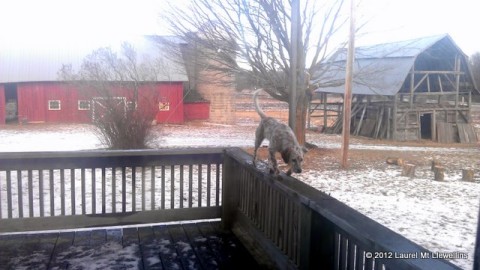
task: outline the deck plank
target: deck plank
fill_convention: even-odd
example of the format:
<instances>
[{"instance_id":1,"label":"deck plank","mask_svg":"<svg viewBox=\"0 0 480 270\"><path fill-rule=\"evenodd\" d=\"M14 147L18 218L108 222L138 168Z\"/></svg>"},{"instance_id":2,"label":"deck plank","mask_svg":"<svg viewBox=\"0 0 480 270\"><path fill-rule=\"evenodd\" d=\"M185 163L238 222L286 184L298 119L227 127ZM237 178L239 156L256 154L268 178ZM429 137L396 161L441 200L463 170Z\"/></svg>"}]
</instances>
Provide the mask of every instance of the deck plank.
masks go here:
<instances>
[{"instance_id":1,"label":"deck plank","mask_svg":"<svg viewBox=\"0 0 480 270\"><path fill-rule=\"evenodd\" d=\"M139 243L139 241L138 228L132 227L128 227L130 228L124 228L123 231L123 249L126 250L130 250L132 256L138 258L138 262L136 265L137 269L144 270L141 258ZM117 262L119 262L123 267L124 260L117 260ZM125 260L129 260L131 259L127 259Z\"/></svg>"},{"instance_id":2,"label":"deck plank","mask_svg":"<svg viewBox=\"0 0 480 270\"><path fill-rule=\"evenodd\" d=\"M138 229L139 238L140 244L140 250L143 266L145 270L164 270L162 263L160 255L160 247L155 238L155 234L152 227L143 227Z\"/></svg>"},{"instance_id":3,"label":"deck plank","mask_svg":"<svg viewBox=\"0 0 480 270\"><path fill-rule=\"evenodd\" d=\"M68 250L73 244L75 236L75 232L61 232L58 236L49 265L49 269L68 269L69 264L68 261L63 259L63 257L62 253Z\"/></svg>"},{"instance_id":4,"label":"deck plank","mask_svg":"<svg viewBox=\"0 0 480 270\"><path fill-rule=\"evenodd\" d=\"M163 265L164 269L182 269L182 263L178 255L176 250L175 245L168 231L168 226L162 225L153 226L153 230L155 235L155 240L158 245L157 248L159 248L159 255Z\"/></svg>"},{"instance_id":5,"label":"deck plank","mask_svg":"<svg viewBox=\"0 0 480 270\"><path fill-rule=\"evenodd\" d=\"M207 238L203 235L198 227L194 222L189 224L184 224L183 227L184 230L201 265L202 269L217 269L219 266L218 259L213 252L210 247L207 241Z\"/></svg>"},{"instance_id":6,"label":"deck plank","mask_svg":"<svg viewBox=\"0 0 480 270\"><path fill-rule=\"evenodd\" d=\"M212 234L214 237L218 237L221 239L219 247L224 257L221 267L228 269L253 269L258 268L258 265L245 247L241 243L237 237L230 231L225 231L220 228L220 222L213 222L208 224L213 228Z\"/></svg>"},{"instance_id":7,"label":"deck plank","mask_svg":"<svg viewBox=\"0 0 480 270\"><path fill-rule=\"evenodd\" d=\"M219 222L202 222L171 225L159 225L139 227L97 229L36 234L24 234L0 235L0 268L13 269L23 268L28 269L158 269L254 269L258 267L252 258L231 232L225 232L219 229Z\"/></svg>"},{"instance_id":8,"label":"deck plank","mask_svg":"<svg viewBox=\"0 0 480 270\"><path fill-rule=\"evenodd\" d=\"M122 238L123 232L121 228L111 228L106 230L106 241L108 242L117 243L121 245L122 243Z\"/></svg>"},{"instance_id":9,"label":"deck plank","mask_svg":"<svg viewBox=\"0 0 480 270\"><path fill-rule=\"evenodd\" d=\"M200 263L193 250L192 246L189 241L187 236L186 236L185 232L181 226L169 226L168 229L174 243L177 253L179 256L183 266L183 269L201 269Z\"/></svg>"},{"instance_id":10,"label":"deck plank","mask_svg":"<svg viewBox=\"0 0 480 270\"><path fill-rule=\"evenodd\" d=\"M54 249L58 234L47 234L43 233L41 234L13 235L1 240L0 243L0 265L6 269L14 269L18 268L31 269L47 269L49 264L51 255ZM13 257L13 260L9 259Z\"/></svg>"}]
</instances>

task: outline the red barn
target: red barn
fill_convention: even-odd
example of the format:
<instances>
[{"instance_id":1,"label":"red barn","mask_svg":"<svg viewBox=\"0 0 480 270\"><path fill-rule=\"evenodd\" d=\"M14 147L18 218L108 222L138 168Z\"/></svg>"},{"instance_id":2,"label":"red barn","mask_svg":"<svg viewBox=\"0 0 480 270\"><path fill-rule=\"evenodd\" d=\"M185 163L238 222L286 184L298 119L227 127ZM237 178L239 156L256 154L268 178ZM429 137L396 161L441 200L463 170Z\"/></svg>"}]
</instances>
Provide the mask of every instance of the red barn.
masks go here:
<instances>
[{"instance_id":1,"label":"red barn","mask_svg":"<svg viewBox=\"0 0 480 270\"><path fill-rule=\"evenodd\" d=\"M66 41L60 44L46 41L40 41L33 47L29 44L20 47L16 44L0 47L0 125L9 122L40 123L45 122L84 123L91 122L94 115L93 111L101 106L101 101L103 97L77 89L75 85L59 79L58 73L63 65L70 65L75 68L79 68L84 58L99 47L117 47L121 42L105 44L83 42L88 45L79 48L74 41ZM184 82L188 80L182 61L177 61L166 56L167 50L163 50L155 37L148 36L127 40L135 50L138 62L155 59L156 63L161 63L161 67L156 69L155 80L141 81L138 91L138 101L137 108L154 105L157 111L155 120L159 123L184 123L183 88ZM126 89L120 86L118 82L112 82L113 95L126 105L133 101L133 90Z\"/></svg>"}]
</instances>

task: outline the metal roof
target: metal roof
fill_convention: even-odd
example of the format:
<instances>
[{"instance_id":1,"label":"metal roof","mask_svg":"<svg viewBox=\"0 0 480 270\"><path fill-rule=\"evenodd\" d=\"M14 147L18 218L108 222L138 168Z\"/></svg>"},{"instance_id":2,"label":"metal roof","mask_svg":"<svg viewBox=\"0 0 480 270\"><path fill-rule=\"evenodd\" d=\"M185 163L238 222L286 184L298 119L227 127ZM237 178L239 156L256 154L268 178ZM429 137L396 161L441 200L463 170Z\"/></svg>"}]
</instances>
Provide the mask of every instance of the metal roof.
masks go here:
<instances>
[{"instance_id":1,"label":"metal roof","mask_svg":"<svg viewBox=\"0 0 480 270\"><path fill-rule=\"evenodd\" d=\"M378 59L356 59L353 69L354 77L352 91L353 94L371 95L394 95L399 91L415 60L414 58L400 58L393 60L390 58ZM345 90L344 82L345 80L345 65L331 65L329 69L323 76L323 80L329 81L323 85L331 85L316 89L315 92L322 92L343 94Z\"/></svg>"},{"instance_id":2,"label":"metal roof","mask_svg":"<svg viewBox=\"0 0 480 270\"><path fill-rule=\"evenodd\" d=\"M355 57L356 59L379 58L394 58L415 57L442 39L449 36L446 34L424 37L410 40L379 44L368 46L356 47ZM337 58L333 61L346 61L346 50L343 50L343 53L337 54Z\"/></svg>"},{"instance_id":3,"label":"metal roof","mask_svg":"<svg viewBox=\"0 0 480 270\"><path fill-rule=\"evenodd\" d=\"M166 49L162 49L162 45L157 40L154 36L141 36L125 39L115 39L114 41L105 39L101 40L97 39L84 39L74 36L60 40L53 40L46 37L43 39L32 39L15 37L11 39L2 39L0 46L0 83L21 82L59 81L58 73L63 65L71 65L77 72L80 67L84 58L95 50L104 47L111 47L113 51L118 52L122 43L127 42L133 46L136 52L139 63L145 63L154 59L161 62L163 67L156 75L157 81L188 81L186 70L182 60L173 59Z\"/></svg>"},{"instance_id":4,"label":"metal roof","mask_svg":"<svg viewBox=\"0 0 480 270\"><path fill-rule=\"evenodd\" d=\"M458 54L464 55L448 34L433 36L404 41L355 48L355 61L353 69L354 74L352 92L353 94L374 95L395 95L401 88L409 72L413 66L418 56L433 46L441 41L445 44L445 56L451 55L453 51ZM311 84L321 86L314 92L323 92L344 94L345 68L347 51L344 49L338 51L326 62L321 65L324 69L312 76Z\"/></svg>"}]
</instances>

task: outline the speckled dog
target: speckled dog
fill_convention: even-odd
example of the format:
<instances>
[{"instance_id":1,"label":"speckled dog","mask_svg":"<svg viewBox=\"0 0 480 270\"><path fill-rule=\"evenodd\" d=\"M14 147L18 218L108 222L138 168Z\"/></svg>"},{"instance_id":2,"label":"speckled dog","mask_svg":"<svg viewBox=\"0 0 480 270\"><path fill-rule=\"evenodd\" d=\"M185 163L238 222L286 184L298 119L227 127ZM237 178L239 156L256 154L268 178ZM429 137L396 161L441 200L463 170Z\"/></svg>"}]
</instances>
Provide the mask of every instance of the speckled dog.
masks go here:
<instances>
[{"instance_id":1,"label":"speckled dog","mask_svg":"<svg viewBox=\"0 0 480 270\"><path fill-rule=\"evenodd\" d=\"M279 122L273 118L266 115L259 106L258 101L258 95L261 89L254 92L254 102L256 111L261 116L261 121L256 130L255 145L253 164L255 165L256 158L258 149L265 138L269 141L268 152L269 150L270 172L279 175L278 165L275 156L275 152L280 152L283 160L286 163L291 167L287 170L287 175L291 175L292 171L296 173L302 173L302 164L304 157L304 149L299 144L293 132L289 126Z\"/></svg>"}]
</instances>

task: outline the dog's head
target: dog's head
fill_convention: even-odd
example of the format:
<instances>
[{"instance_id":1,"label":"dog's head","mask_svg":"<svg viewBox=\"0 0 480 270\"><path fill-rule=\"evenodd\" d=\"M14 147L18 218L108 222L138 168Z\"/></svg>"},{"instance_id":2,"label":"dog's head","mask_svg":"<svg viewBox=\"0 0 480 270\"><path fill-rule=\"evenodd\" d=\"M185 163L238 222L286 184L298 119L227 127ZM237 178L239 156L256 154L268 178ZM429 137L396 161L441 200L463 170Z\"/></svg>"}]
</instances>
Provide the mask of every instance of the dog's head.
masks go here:
<instances>
[{"instance_id":1,"label":"dog's head","mask_svg":"<svg viewBox=\"0 0 480 270\"><path fill-rule=\"evenodd\" d=\"M304 158L304 154L307 150L298 146L297 146L286 149L285 151L281 152L282 158L286 164L287 163L290 167L289 172L292 171L296 173L301 173L302 171L302 165Z\"/></svg>"}]
</instances>

